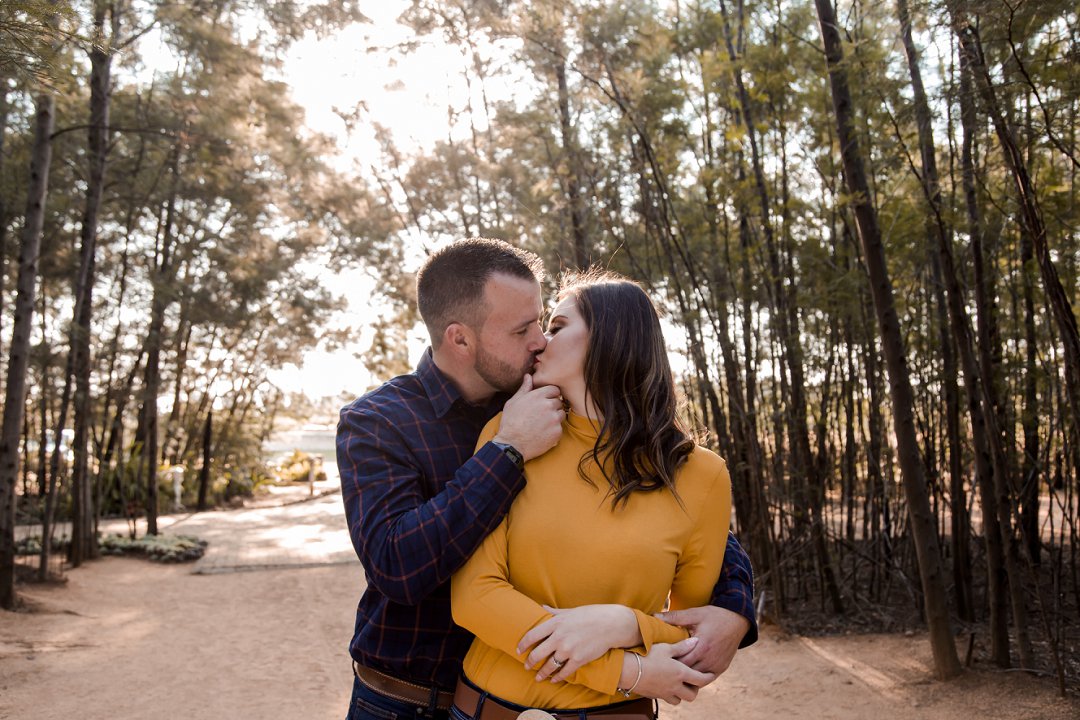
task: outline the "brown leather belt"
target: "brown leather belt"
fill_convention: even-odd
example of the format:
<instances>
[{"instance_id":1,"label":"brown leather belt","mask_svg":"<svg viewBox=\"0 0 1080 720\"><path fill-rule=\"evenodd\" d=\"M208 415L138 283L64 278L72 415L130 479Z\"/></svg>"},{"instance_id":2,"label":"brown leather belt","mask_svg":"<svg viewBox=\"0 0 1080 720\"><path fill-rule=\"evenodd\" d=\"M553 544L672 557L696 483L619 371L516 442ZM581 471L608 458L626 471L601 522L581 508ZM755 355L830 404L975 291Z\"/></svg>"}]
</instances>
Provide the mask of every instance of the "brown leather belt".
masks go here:
<instances>
[{"instance_id":1,"label":"brown leather belt","mask_svg":"<svg viewBox=\"0 0 1080 720\"><path fill-rule=\"evenodd\" d=\"M354 661L353 666L357 678L366 686L373 691L392 699L413 704L419 707L430 707L434 696L436 708L440 710L449 710L455 696L451 692L437 691L433 688L402 680L361 665Z\"/></svg>"},{"instance_id":2,"label":"brown leather belt","mask_svg":"<svg viewBox=\"0 0 1080 720\"><path fill-rule=\"evenodd\" d=\"M511 707L496 697L482 693L464 681L459 680L454 696L454 705L461 711L474 720L516 720L527 708L515 706ZM655 718L653 701L647 698L636 699L595 708L587 708L575 710L545 710L557 720L582 720L586 718L601 718L605 720L651 720Z\"/></svg>"}]
</instances>

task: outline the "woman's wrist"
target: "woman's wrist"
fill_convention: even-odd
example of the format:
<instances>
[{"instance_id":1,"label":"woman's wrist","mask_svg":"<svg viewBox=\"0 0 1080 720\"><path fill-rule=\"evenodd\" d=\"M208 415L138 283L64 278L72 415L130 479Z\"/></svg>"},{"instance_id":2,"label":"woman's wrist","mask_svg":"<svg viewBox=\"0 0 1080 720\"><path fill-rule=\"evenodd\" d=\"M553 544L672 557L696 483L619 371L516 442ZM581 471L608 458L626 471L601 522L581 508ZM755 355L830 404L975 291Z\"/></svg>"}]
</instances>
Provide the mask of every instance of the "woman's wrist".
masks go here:
<instances>
[{"instance_id":1,"label":"woman's wrist","mask_svg":"<svg viewBox=\"0 0 1080 720\"><path fill-rule=\"evenodd\" d=\"M617 692L628 699L640 683L643 673L643 665L641 656L629 651L625 651L623 659L623 666L616 692Z\"/></svg>"},{"instance_id":2,"label":"woman's wrist","mask_svg":"<svg viewBox=\"0 0 1080 720\"><path fill-rule=\"evenodd\" d=\"M641 645L643 641L636 614L631 608L621 605L612 605L611 607L616 619L618 630L618 642L613 647L629 648Z\"/></svg>"}]
</instances>

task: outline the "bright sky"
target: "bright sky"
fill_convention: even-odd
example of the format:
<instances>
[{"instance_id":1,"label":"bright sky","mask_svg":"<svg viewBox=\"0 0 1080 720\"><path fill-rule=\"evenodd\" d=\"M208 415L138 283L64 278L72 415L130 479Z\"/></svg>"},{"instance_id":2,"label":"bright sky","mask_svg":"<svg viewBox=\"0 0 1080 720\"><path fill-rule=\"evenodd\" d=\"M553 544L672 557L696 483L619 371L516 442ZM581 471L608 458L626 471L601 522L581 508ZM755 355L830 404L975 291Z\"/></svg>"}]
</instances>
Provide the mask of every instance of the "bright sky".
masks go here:
<instances>
[{"instance_id":1,"label":"bright sky","mask_svg":"<svg viewBox=\"0 0 1080 720\"><path fill-rule=\"evenodd\" d=\"M305 108L308 127L335 138L341 153L334 164L344 171L359 171L367 175L379 161L378 148L370 122L390 128L399 147L409 150L428 149L447 135L447 104L463 97L461 73L463 59L457 49L430 39L405 56L397 51L371 51L367 48L389 48L411 37L412 33L395 21L409 3L405 0L382 0L362 9L372 24L355 25L331 37L319 39L312 36L296 44L289 53L283 72L297 103ZM360 268L332 276L322 271L323 282L330 290L347 298L348 310L334 322L335 326L358 328L355 342L335 351L310 350L298 365L289 365L271 375L272 381L288 391L301 391L312 397L350 393L359 394L374 382L359 357L370 345L371 333L367 323L376 316L371 304L376 282ZM410 336L410 361L416 363L428 341L419 327ZM362 102L361 120L350 134L338 112L349 113Z\"/></svg>"},{"instance_id":2,"label":"bright sky","mask_svg":"<svg viewBox=\"0 0 1080 720\"><path fill-rule=\"evenodd\" d=\"M290 47L282 69L282 79L290 84L293 99L305 109L308 128L334 138L340 153L327 161L344 172L371 176L381 161L373 127L374 123L390 129L397 147L406 152L429 149L448 136L448 104L463 108L467 96L462 72L466 63L459 49L441 42L438 37L426 38L406 54L394 47L416 37L396 20L409 5L409 0L370 0L361 10L372 22L352 26L329 37L317 38L312 34ZM331 323L334 328L355 328L355 342L333 351L319 349L307 352L297 365L289 365L271 374L271 381L286 391L303 392L311 397L363 392L373 381L359 357L369 346L372 334L368 324L377 316L371 305L377 282L360 268L333 275L315 263L310 267L328 289L346 299L349 307ZM141 41L139 52L147 74L174 70L177 62L157 32L148 33ZM428 341L420 327L409 335L410 360L415 364ZM361 108L351 133L340 115L352 113ZM508 86L486 88L496 97L506 97L514 91ZM406 263L418 265L421 257L418 250ZM458 127L455 136L467 131Z\"/></svg>"},{"instance_id":3,"label":"bright sky","mask_svg":"<svg viewBox=\"0 0 1080 720\"><path fill-rule=\"evenodd\" d=\"M467 127L448 130L448 104L463 108L467 93L462 73L467 61L458 49L430 36L406 54L389 48L415 37L396 21L409 4L409 0L370 0L362 10L373 22L355 25L328 38L307 37L290 48L282 71L283 79L291 85L293 99L305 109L307 126L336 140L339 156L327 159L343 171L370 175L381 162L372 126L373 122L390 129L398 147L405 152L430 149L451 132L464 137ZM330 291L346 299L349 308L330 323L336 329L353 328L355 341L335 350L318 349L307 352L299 361L272 372L270 380L287 392L302 392L313 398L362 392L379 379L371 378L360 357L369 347L372 335L369 324L377 315L371 303L378 282L360 268L333 275L315 263L310 268ZM172 70L176 64L158 37L150 33L139 50L151 73L156 69ZM518 77L513 80L492 80L486 89L492 99L504 99L518 96L530 80ZM428 342L421 325L409 333L409 361L415 365ZM339 113L349 114L363 102L363 108L351 134ZM682 332L665 332L677 346L682 340ZM419 265L419 251L408 262ZM474 107L480 107L480 97L474 98Z\"/></svg>"}]
</instances>

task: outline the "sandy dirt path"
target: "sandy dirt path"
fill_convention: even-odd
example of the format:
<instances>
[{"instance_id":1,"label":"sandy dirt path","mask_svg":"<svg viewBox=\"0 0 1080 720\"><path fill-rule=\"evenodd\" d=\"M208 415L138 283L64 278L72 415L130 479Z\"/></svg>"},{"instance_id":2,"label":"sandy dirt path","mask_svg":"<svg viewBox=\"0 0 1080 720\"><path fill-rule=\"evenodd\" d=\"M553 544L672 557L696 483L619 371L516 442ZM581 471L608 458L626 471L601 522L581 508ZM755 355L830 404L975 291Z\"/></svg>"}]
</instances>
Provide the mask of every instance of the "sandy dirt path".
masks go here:
<instances>
[{"instance_id":1,"label":"sandy dirt path","mask_svg":"<svg viewBox=\"0 0 1080 720\"><path fill-rule=\"evenodd\" d=\"M229 718L339 720L344 717L352 679L346 649L363 580L356 563L315 566L309 556L297 557L294 538L312 535L304 514L323 527L332 498L280 510L290 531L278 533L290 553L258 570L231 572L218 559L211 574L192 574L193 566L163 566L132 558L106 558L69 572L66 586L21 587L33 612L0 613L0 718L14 720L133 720L147 718L206 720ZM923 636L854 636L807 639L767 628L758 644L740 653L731 669L691 704L661 708L664 720L791 718L983 718L1080 719L1080 700L1058 698L1052 682L1015 673L974 671L951 683L932 681L928 643ZM260 522L260 558L268 554L265 541L275 516L263 509L246 520L238 513L214 513L199 521L226 523L231 532L218 534L218 552L243 541L245 522ZM307 541L330 547L341 540L321 537Z\"/></svg>"}]
</instances>

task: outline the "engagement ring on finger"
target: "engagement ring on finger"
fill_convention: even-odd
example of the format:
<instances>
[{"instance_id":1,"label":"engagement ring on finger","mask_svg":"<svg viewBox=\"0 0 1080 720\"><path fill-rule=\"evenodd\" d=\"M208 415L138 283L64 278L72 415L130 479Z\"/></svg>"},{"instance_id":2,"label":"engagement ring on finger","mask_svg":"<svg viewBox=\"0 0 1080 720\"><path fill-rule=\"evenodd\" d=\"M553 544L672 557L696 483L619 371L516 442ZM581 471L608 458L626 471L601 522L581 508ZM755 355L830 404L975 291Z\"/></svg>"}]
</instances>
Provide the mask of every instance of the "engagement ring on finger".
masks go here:
<instances>
[{"instance_id":1,"label":"engagement ring on finger","mask_svg":"<svg viewBox=\"0 0 1080 720\"><path fill-rule=\"evenodd\" d=\"M561 661L553 657L552 656L552 661L556 668L561 668L565 663L565 661Z\"/></svg>"}]
</instances>

